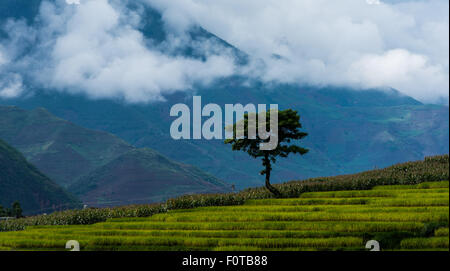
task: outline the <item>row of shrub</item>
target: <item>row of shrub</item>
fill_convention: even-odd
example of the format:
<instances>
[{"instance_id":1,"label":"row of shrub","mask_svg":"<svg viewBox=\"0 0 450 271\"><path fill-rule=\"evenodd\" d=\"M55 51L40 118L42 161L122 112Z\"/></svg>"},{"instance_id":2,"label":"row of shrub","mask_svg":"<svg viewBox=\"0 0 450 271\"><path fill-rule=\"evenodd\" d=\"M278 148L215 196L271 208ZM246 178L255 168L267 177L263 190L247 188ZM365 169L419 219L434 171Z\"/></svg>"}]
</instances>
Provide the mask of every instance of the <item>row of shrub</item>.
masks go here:
<instances>
[{"instance_id":1,"label":"row of shrub","mask_svg":"<svg viewBox=\"0 0 450 271\"><path fill-rule=\"evenodd\" d=\"M283 198L295 198L306 192L336 191L349 190L369 190L376 186L385 185L412 185L427 182L449 180L449 155L442 155L440 156L426 157L424 161L407 162L382 169L373 170L355 174L316 178L298 181L293 181L281 184L274 185L281 193ZM272 198L273 194L268 191L264 186L257 188L250 188L238 193L230 194L204 195L190 195L172 199L167 202L169 209L183 209L199 207L237 205L241 204L249 199L261 199Z\"/></svg>"},{"instance_id":2,"label":"row of shrub","mask_svg":"<svg viewBox=\"0 0 450 271\"><path fill-rule=\"evenodd\" d=\"M167 212L166 205L164 204L151 204L147 205L135 205L110 208L91 208L79 210L69 210L57 212L47 215L41 215L0 222L0 231L12 231L23 230L28 226L51 225L87 225L105 221L111 218L136 217L148 217L160 213Z\"/></svg>"},{"instance_id":3,"label":"row of shrub","mask_svg":"<svg viewBox=\"0 0 450 271\"><path fill-rule=\"evenodd\" d=\"M133 217L146 217L171 210L213 206L221 206L242 205L246 201L252 199L262 199L273 198L272 194L263 187L247 189L237 193L188 195L168 200L166 203L146 205L138 205L110 208L75 210L64 211L56 213L0 222L0 231L6 231L23 230L26 226L45 225L80 225L91 224L105 221L110 218ZM426 182L449 180L449 155L427 157L422 161L409 162L395 165L387 168L368 171L356 174L330 177L316 178L300 181L294 181L274 185L281 193L283 198L295 198L306 192L350 190L368 190L380 185L411 185Z\"/></svg>"},{"instance_id":4,"label":"row of shrub","mask_svg":"<svg viewBox=\"0 0 450 271\"><path fill-rule=\"evenodd\" d=\"M19 218L23 217L22 212L23 212L19 202L18 203L17 201L13 203L11 208L4 208L1 204L0 207L0 217L10 217Z\"/></svg>"},{"instance_id":5,"label":"row of shrub","mask_svg":"<svg viewBox=\"0 0 450 271\"><path fill-rule=\"evenodd\" d=\"M376 186L385 185L412 185L427 182L449 180L449 154L440 156L426 157L424 161L409 162L395 165L382 169L373 170L351 175L343 175L331 177L319 178L315 178L304 181L293 181L276 186L282 193L284 197L296 197L305 192L335 191L344 190L369 190Z\"/></svg>"}]
</instances>

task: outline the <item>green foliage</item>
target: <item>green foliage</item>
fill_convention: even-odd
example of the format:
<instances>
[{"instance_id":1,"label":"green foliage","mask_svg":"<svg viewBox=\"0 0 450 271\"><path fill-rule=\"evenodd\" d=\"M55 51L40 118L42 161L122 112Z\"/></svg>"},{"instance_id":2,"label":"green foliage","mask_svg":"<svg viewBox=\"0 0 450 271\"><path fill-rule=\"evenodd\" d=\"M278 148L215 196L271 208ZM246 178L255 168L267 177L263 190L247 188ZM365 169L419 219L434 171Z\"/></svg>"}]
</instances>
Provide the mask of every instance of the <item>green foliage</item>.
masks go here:
<instances>
[{"instance_id":1,"label":"green foliage","mask_svg":"<svg viewBox=\"0 0 450 271\"><path fill-rule=\"evenodd\" d=\"M234 138L225 140L225 144L232 144L232 151L242 151L247 152L252 158L262 158L264 169L259 173L266 176L266 188L276 196L280 197L281 193L270 184L270 176L272 169L272 163L276 163L277 157L287 158L290 153L304 155L309 150L293 144L307 136L307 133L301 132L302 126L300 122L300 117L297 112L291 109L282 111L270 111L257 114L253 113L249 114L245 114L243 120L233 125L232 129ZM270 118L276 112L276 118ZM260 119L265 120L265 122L261 124Z\"/></svg>"},{"instance_id":2,"label":"green foliage","mask_svg":"<svg viewBox=\"0 0 450 271\"><path fill-rule=\"evenodd\" d=\"M282 157L286 157L291 153L297 154L295 153L305 154L308 150L294 145L288 145L293 141L303 139L308 134L300 131L302 127L300 121L300 117L296 111L289 109L282 111L270 111L257 114L245 114L243 120L233 125L233 134L234 138L225 140L225 144L232 144L232 149L235 150L247 152L250 156L257 158L269 156L271 162L275 163L278 156ZM276 137L278 144L271 150L265 150L261 149L261 145L268 145L270 141L270 137ZM271 113L277 113L278 128L274 127L275 123L271 118ZM253 126L255 128L253 137L249 131ZM265 123L260 123L260 118L265 118ZM266 131L275 131L277 128L277 135ZM239 132L244 136L238 138ZM263 138L259 137L263 134ZM266 115L261 117L261 114Z\"/></svg>"},{"instance_id":3,"label":"green foliage","mask_svg":"<svg viewBox=\"0 0 450 271\"><path fill-rule=\"evenodd\" d=\"M449 248L449 238L447 237L432 237L430 238L415 238L405 239L401 241L401 248L410 249L418 249L429 248L433 249L440 248L445 248L447 252Z\"/></svg>"},{"instance_id":4,"label":"green foliage","mask_svg":"<svg viewBox=\"0 0 450 271\"><path fill-rule=\"evenodd\" d=\"M248 194L242 193L234 194L231 193L227 194L213 194L195 195L191 195L183 196L173 199L168 199L167 204L168 209L172 210L181 209L187 209L199 207L212 206L226 206L239 205L244 204L245 201L250 198Z\"/></svg>"},{"instance_id":5,"label":"green foliage","mask_svg":"<svg viewBox=\"0 0 450 271\"><path fill-rule=\"evenodd\" d=\"M435 230L435 236L438 237L449 237L449 228L447 227L443 227L445 228L440 228Z\"/></svg>"},{"instance_id":6,"label":"green foliage","mask_svg":"<svg viewBox=\"0 0 450 271\"><path fill-rule=\"evenodd\" d=\"M424 227L421 232L421 235L425 237L431 237L435 235L437 230L441 228L442 227L448 227L448 220L446 224L444 221L431 221L433 222L426 223Z\"/></svg>"},{"instance_id":7,"label":"green foliage","mask_svg":"<svg viewBox=\"0 0 450 271\"><path fill-rule=\"evenodd\" d=\"M282 194L285 197L290 198L297 197L306 192L354 190L369 190L376 186L389 185L413 185L425 182L433 182L445 180L449 181L449 155L441 155L443 156L426 157L424 161L419 161L397 164L383 169L373 170L355 174L347 175L343 175L332 177L314 178L302 181L292 181L284 184L274 185ZM260 187L256 189L247 189L248 193L260 194L264 193Z\"/></svg>"},{"instance_id":8,"label":"green foliage","mask_svg":"<svg viewBox=\"0 0 450 271\"><path fill-rule=\"evenodd\" d=\"M168 211L167 210L164 204L155 204L153 205L135 205L112 208L91 208L80 210L69 210L60 212L56 212L48 215L42 215L13 220L4 221L0 223L0 231L11 231L22 230L29 226L50 225L87 225L105 221L111 218L134 217L147 217L159 213Z\"/></svg>"},{"instance_id":9,"label":"green foliage","mask_svg":"<svg viewBox=\"0 0 450 271\"><path fill-rule=\"evenodd\" d=\"M17 201L12 204L12 208L8 208L4 209L2 205L0 205L0 217L12 217L19 218L23 217L22 213L22 209L19 202L18 203Z\"/></svg>"},{"instance_id":10,"label":"green foliage","mask_svg":"<svg viewBox=\"0 0 450 271\"><path fill-rule=\"evenodd\" d=\"M13 203L12 208L12 215L17 218L19 218L23 217L23 211L21 207L19 201L18 203L17 201Z\"/></svg>"}]
</instances>

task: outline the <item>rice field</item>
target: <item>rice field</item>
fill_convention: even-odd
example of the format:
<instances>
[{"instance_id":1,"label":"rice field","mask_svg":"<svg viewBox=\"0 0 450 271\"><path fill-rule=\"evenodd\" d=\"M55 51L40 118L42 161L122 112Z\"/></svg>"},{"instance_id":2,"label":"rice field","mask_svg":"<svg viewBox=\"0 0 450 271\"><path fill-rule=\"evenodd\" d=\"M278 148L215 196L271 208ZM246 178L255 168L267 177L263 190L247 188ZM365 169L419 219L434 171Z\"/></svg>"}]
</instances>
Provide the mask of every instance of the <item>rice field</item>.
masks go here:
<instances>
[{"instance_id":1,"label":"rice field","mask_svg":"<svg viewBox=\"0 0 450 271\"><path fill-rule=\"evenodd\" d=\"M365 245L368 240L378 240L382 250L449 250L449 181L412 185L378 186L371 190L319 192L304 193L299 198L251 200L240 206L205 207L183 210L174 210L149 217L109 219L105 222L89 225L57 226L32 226L23 231L7 232L0 232L0 250L65 250L65 245L68 240L77 240L80 244L81 250L124 250L233 251L237 250L248 251L307 251L330 250L365 250Z\"/></svg>"}]
</instances>

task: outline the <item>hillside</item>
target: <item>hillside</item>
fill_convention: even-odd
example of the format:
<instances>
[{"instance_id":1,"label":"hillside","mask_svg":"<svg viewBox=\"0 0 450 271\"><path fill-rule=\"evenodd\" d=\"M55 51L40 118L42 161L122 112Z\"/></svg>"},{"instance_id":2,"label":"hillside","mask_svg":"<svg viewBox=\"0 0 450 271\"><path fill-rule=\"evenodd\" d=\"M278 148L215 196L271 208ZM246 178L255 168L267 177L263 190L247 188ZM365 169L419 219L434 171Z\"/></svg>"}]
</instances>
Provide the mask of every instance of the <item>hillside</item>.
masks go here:
<instances>
[{"instance_id":1,"label":"hillside","mask_svg":"<svg viewBox=\"0 0 450 271\"><path fill-rule=\"evenodd\" d=\"M0 106L0 137L23 153L27 160L57 183L67 188L69 192L74 192L87 204L91 206L114 206L135 203L147 203L160 201L183 194L225 192L229 191L229 187L216 178L192 166L178 163L164 157L155 151L148 149L137 149L113 135L105 132L87 129L56 117L43 108L39 108L28 111L12 106Z\"/></svg>"},{"instance_id":2,"label":"hillside","mask_svg":"<svg viewBox=\"0 0 450 271\"><path fill-rule=\"evenodd\" d=\"M25 157L39 169L51 178L57 183L65 187L71 184L81 176L87 173L117 157L133 149L133 147L124 141L108 133L86 129L64 120L56 117L43 108L39 108L29 111L10 106L0 106L0 137L23 153Z\"/></svg>"},{"instance_id":3,"label":"hillside","mask_svg":"<svg viewBox=\"0 0 450 271\"><path fill-rule=\"evenodd\" d=\"M0 233L0 247L4 250L16 249L47 250L64 250L66 242L76 236L82 250L105 250L196 251L294 251L341 250L364 251L368 240L378 240L381 250L437 250L449 251L449 182L441 182L423 183L419 185L380 186L364 191L316 192L303 194L300 198L284 199L250 200L241 206L213 207L206 207L187 210L179 210L146 218L126 218L112 219L106 222L85 226L62 226L31 227L22 232Z\"/></svg>"},{"instance_id":4,"label":"hillside","mask_svg":"<svg viewBox=\"0 0 450 271\"><path fill-rule=\"evenodd\" d=\"M3 141L0 139L0 206L9 207L15 201L19 201L23 209L25 214L30 214L47 212L48 213L59 210L76 208L81 207L81 203L74 197L53 182L46 176L36 169L33 165L29 164L21 154Z\"/></svg>"},{"instance_id":5,"label":"hillside","mask_svg":"<svg viewBox=\"0 0 450 271\"><path fill-rule=\"evenodd\" d=\"M152 150L148 149L134 149L122 155L103 166L99 167L70 186L69 190L79 196L83 201L91 206L114 206L128 204L159 202L167 200L169 198L183 194L202 193L219 193L229 191L229 187L214 177L205 173L194 167L172 161Z\"/></svg>"}]
</instances>

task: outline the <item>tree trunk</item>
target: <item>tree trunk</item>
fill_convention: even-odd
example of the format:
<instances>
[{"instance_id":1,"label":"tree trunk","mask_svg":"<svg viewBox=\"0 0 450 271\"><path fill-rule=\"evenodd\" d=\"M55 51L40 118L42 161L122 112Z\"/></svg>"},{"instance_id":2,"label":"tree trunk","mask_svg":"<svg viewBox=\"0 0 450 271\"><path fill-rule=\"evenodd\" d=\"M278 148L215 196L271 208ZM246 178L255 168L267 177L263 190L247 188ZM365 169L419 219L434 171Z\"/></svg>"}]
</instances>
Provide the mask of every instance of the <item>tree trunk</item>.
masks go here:
<instances>
[{"instance_id":1,"label":"tree trunk","mask_svg":"<svg viewBox=\"0 0 450 271\"><path fill-rule=\"evenodd\" d=\"M263 165L265 166L265 185L268 190L278 198L281 197L281 193L274 187L272 186L270 182L270 178L271 170L272 170L270 161L268 155L266 155L263 161Z\"/></svg>"}]
</instances>

